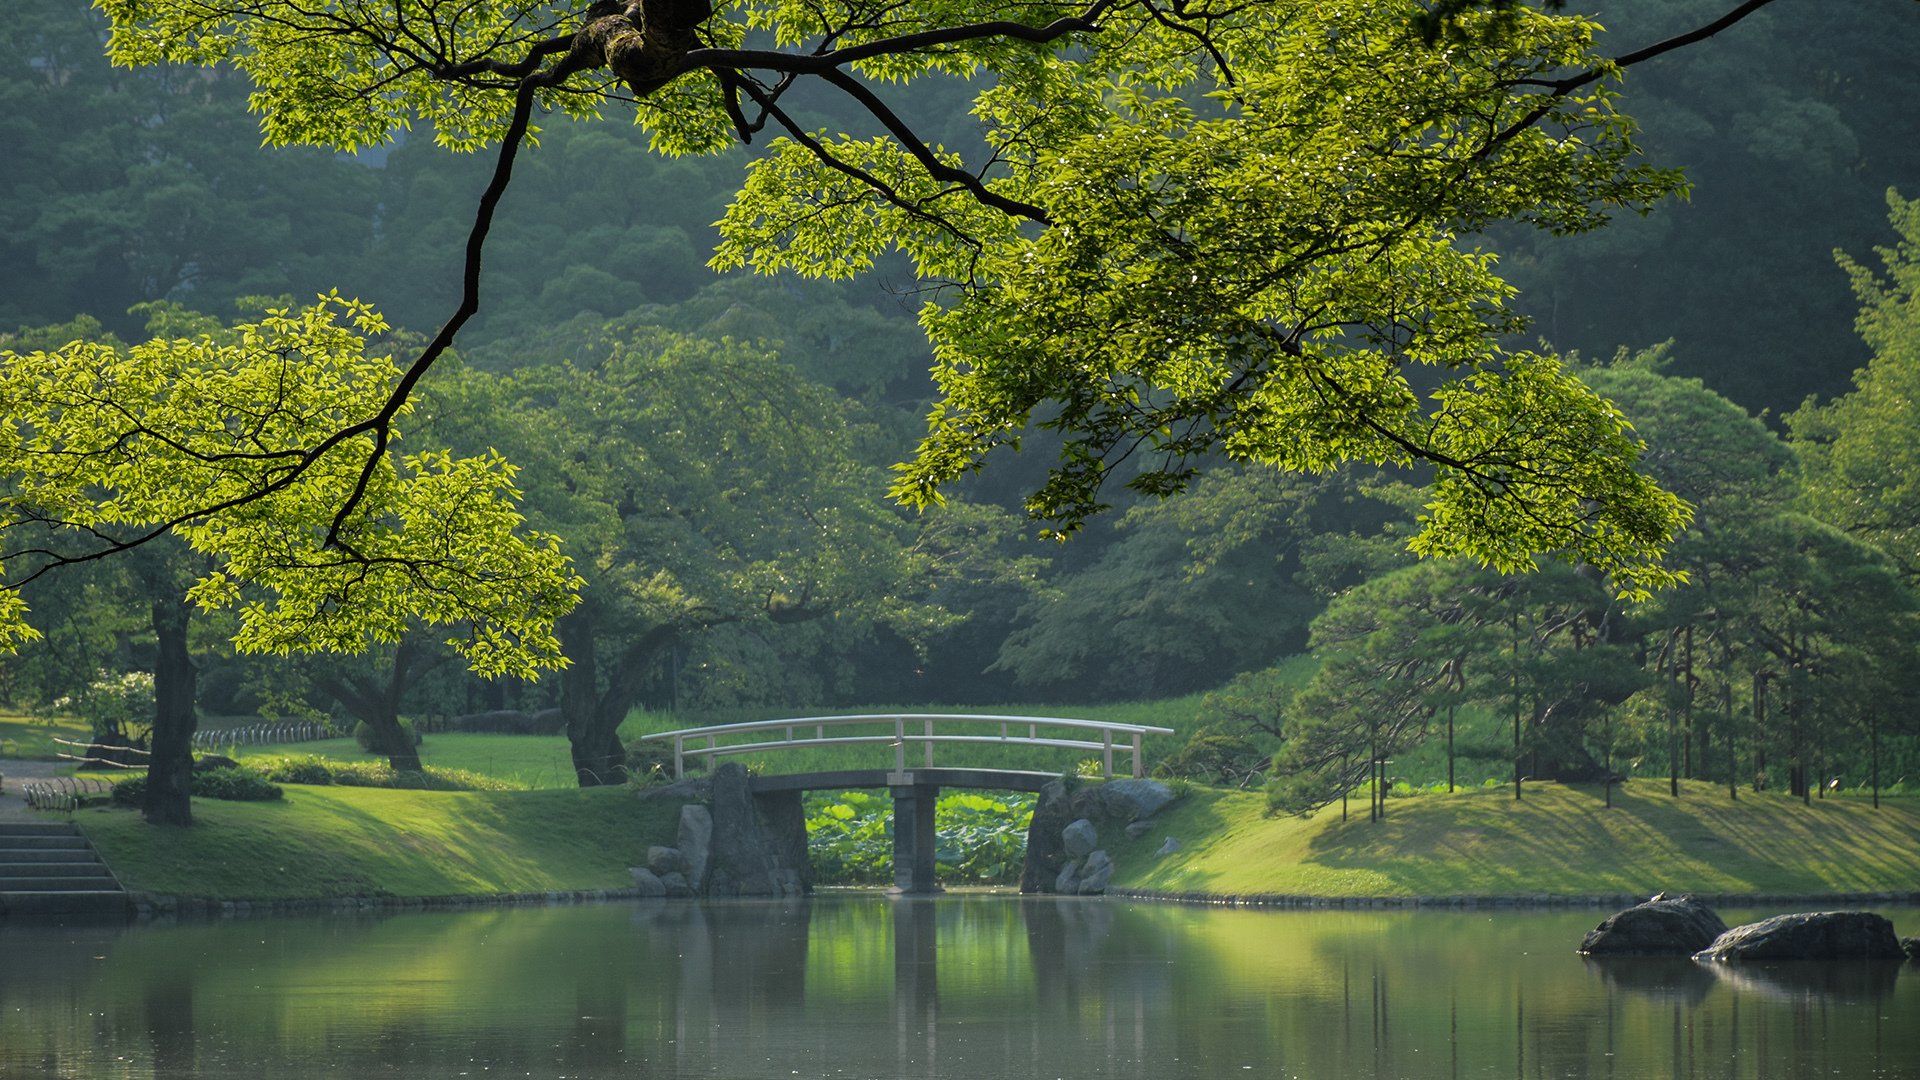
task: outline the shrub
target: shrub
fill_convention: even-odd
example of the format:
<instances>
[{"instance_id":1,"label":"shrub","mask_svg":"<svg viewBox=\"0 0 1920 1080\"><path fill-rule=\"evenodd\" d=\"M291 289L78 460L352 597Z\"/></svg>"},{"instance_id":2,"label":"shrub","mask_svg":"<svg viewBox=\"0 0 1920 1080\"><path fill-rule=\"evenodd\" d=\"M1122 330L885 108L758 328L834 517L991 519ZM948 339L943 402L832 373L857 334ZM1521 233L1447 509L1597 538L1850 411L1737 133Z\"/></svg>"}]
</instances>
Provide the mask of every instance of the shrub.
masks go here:
<instances>
[{"instance_id":1,"label":"shrub","mask_svg":"<svg viewBox=\"0 0 1920 1080\"><path fill-rule=\"evenodd\" d=\"M1193 734L1177 753L1155 765L1154 775L1165 779L1185 778L1205 783L1229 786L1245 786L1253 782L1268 767L1269 756L1247 735L1213 729L1202 729Z\"/></svg>"},{"instance_id":2,"label":"shrub","mask_svg":"<svg viewBox=\"0 0 1920 1080\"><path fill-rule=\"evenodd\" d=\"M366 721L362 720L355 725L353 732L353 737L362 750L371 753L384 752L384 748L379 747L376 732ZM402 717L399 721L401 729L414 748L423 744L423 738L411 720Z\"/></svg>"},{"instance_id":3,"label":"shrub","mask_svg":"<svg viewBox=\"0 0 1920 1080\"><path fill-rule=\"evenodd\" d=\"M195 796L233 801L269 801L284 798L284 790L248 767L210 769L194 774L192 792Z\"/></svg>"},{"instance_id":4,"label":"shrub","mask_svg":"<svg viewBox=\"0 0 1920 1080\"><path fill-rule=\"evenodd\" d=\"M237 801L270 801L284 798L284 790L249 767L208 769L192 775L191 793L195 797ZM138 807L144 800L147 777L143 773L115 783L111 795L112 801L119 806Z\"/></svg>"},{"instance_id":5,"label":"shrub","mask_svg":"<svg viewBox=\"0 0 1920 1080\"><path fill-rule=\"evenodd\" d=\"M331 785L334 781L332 770L328 761L314 754L300 757L283 757L260 760L257 765L268 779L275 782L311 785Z\"/></svg>"},{"instance_id":6,"label":"shrub","mask_svg":"<svg viewBox=\"0 0 1920 1080\"><path fill-rule=\"evenodd\" d=\"M1009 884L1018 882L1024 865L1027 831L1036 800L1031 794L999 793L995 797L961 791L940 798L936 807L936 863L942 880L978 884ZM886 795L862 791L809 795L807 823L810 859L817 883L832 885L874 885L893 881L891 824L892 802Z\"/></svg>"},{"instance_id":7,"label":"shrub","mask_svg":"<svg viewBox=\"0 0 1920 1080\"><path fill-rule=\"evenodd\" d=\"M298 757L289 756L262 760L257 763L268 779L282 783L441 791L485 790L489 791L522 790L525 786L470 771L429 766L423 771L396 772L385 761L347 761L328 759L315 754Z\"/></svg>"},{"instance_id":8,"label":"shrub","mask_svg":"<svg viewBox=\"0 0 1920 1080\"><path fill-rule=\"evenodd\" d=\"M111 736L131 738L133 729L151 719L154 709L153 675L149 672L137 671L114 674L103 671L76 697L58 699L51 704L56 711L70 711L88 724L95 739Z\"/></svg>"},{"instance_id":9,"label":"shrub","mask_svg":"<svg viewBox=\"0 0 1920 1080\"><path fill-rule=\"evenodd\" d=\"M671 780L672 775L673 751L667 744L650 742L632 742L626 749L625 762L629 784L647 786Z\"/></svg>"}]
</instances>

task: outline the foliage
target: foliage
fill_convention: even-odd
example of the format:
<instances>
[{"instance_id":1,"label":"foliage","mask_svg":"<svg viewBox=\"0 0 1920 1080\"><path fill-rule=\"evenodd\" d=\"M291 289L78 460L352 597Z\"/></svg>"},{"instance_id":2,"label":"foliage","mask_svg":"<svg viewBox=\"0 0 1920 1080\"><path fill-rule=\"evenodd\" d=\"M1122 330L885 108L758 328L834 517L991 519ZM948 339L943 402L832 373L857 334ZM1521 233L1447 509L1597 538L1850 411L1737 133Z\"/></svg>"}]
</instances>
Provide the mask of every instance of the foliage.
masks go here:
<instances>
[{"instance_id":1,"label":"foliage","mask_svg":"<svg viewBox=\"0 0 1920 1080\"><path fill-rule=\"evenodd\" d=\"M54 712L70 712L87 723L94 737L116 736L131 739L136 728L151 723L154 709L154 678L150 672L134 671L116 674L102 673L75 698L54 699L50 707Z\"/></svg>"},{"instance_id":2,"label":"foliage","mask_svg":"<svg viewBox=\"0 0 1920 1080\"><path fill-rule=\"evenodd\" d=\"M1155 765L1155 777L1187 779L1209 784L1240 787L1260 777L1270 763L1270 756L1247 734L1203 728L1194 732L1176 752Z\"/></svg>"},{"instance_id":3,"label":"foliage","mask_svg":"<svg viewBox=\"0 0 1920 1080\"><path fill-rule=\"evenodd\" d=\"M938 876L949 884L1017 884L1024 864L1027 830L1034 804L1033 796L1001 792L990 795L966 792L945 793L936 803L936 860ZM809 795L807 823L810 856L816 883L830 885L879 885L893 882L891 800L884 794L857 790Z\"/></svg>"},{"instance_id":4,"label":"foliage","mask_svg":"<svg viewBox=\"0 0 1920 1080\"><path fill-rule=\"evenodd\" d=\"M983 227L965 274L981 284L950 308L925 313L944 397L930 435L894 490L908 501L934 502L939 486L976 467L1039 410L1068 438L1062 461L1028 505L1068 530L1098 508L1110 461L1135 452L1155 462L1126 482L1149 494L1179 489L1208 451L1298 471L1321 471L1347 460L1437 467L1416 549L1429 555L1464 554L1512 570L1549 551L1620 571L1627 592L1672 580L1649 561L1685 519L1684 507L1631 470L1637 447L1619 415L1548 356L1500 353L1494 341L1517 325L1489 259L1454 242L1504 218L1571 233L1597 227L1610 206L1642 207L1676 187L1676 178L1631 163L1627 123L1612 113L1609 92L1587 89L1559 98L1507 95L1511 86L1593 63L1587 22L1538 16L1516 19L1493 42L1435 54L1413 40L1403 13L1384 5L1260 5L1211 40L1235 78L1214 92L1232 111L1198 109L1150 85L1154 75L1120 79L1110 110L1052 102L1048 122L1022 132L1011 191L1045 208L1057 227L1036 235ZM730 243L774 247L775 237L750 230L742 206L791 230L774 262L827 273L846 265L812 223L791 226L750 184L726 225ZM982 118L1011 127L1035 115L1016 94L986 94ZM954 272L947 249L924 255L907 245L930 277ZM1445 372L1437 390L1417 391L1408 370L1426 364ZM1273 171L1276 159L1305 166Z\"/></svg>"},{"instance_id":5,"label":"foliage","mask_svg":"<svg viewBox=\"0 0 1920 1080\"><path fill-rule=\"evenodd\" d=\"M1878 272L1842 252L1835 252L1861 305L1855 326L1873 353L1869 364L1855 373L1853 391L1823 404L1810 399L1788 419L1802 465L1807 502L1814 514L1877 546L1895 559L1909 578L1920 578L1920 202L1905 200L1891 190L1886 194L1896 243L1875 249L1883 268Z\"/></svg>"},{"instance_id":6,"label":"foliage","mask_svg":"<svg viewBox=\"0 0 1920 1080\"><path fill-rule=\"evenodd\" d=\"M191 792L195 797L232 801L272 801L284 798L284 790L257 771L246 767L225 767L194 771ZM114 784L111 801L120 806L137 807L143 803L147 781L146 775L133 775Z\"/></svg>"},{"instance_id":7,"label":"foliage","mask_svg":"<svg viewBox=\"0 0 1920 1080\"><path fill-rule=\"evenodd\" d=\"M1863 252L1885 222L1884 190L1920 175L1920 141L1912 138L1913 116L1901 103L1920 98L1920 72L1903 60L1920 48L1920 9L1899 0L1883 4L1772 3L1711 43L1632 69L1627 85L1640 145L1652 160L1686 169L1690 195L1645 218L1623 215L1601 232L1563 239L1509 228L1496 234L1503 274L1520 290L1514 305L1534 319L1529 330L1563 348L1603 357L1619 347L1675 338L1675 374L1697 377L1750 412L1784 415L1812 394L1837 396L1868 355L1848 329L1857 304L1828 262L1834 244ZM1724 0L1607 0L1600 48L1616 53L1684 32L1734 7Z\"/></svg>"},{"instance_id":8,"label":"foliage","mask_svg":"<svg viewBox=\"0 0 1920 1080\"><path fill-rule=\"evenodd\" d=\"M1208 452L1312 472L1349 460L1437 468L1419 548L1519 569L1544 553L1606 566L1629 593L1671 582L1652 559L1685 519L1684 507L1633 472L1634 443L1617 413L1546 356L1502 352L1497 339L1521 325L1475 236L1500 221L1580 233L1679 189L1678 177L1640 164L1610 87L1623 66L1596 53L1591 20L1508 4L1453 6L1440 33L1424 5L1289 2L1170 13L1139 0L1102 0L1031 26L1032 10L995 3L914 5L875 21L860 7L665 5L643 18L641 5L403 4L337 14L287 2L104 0L116 62L228 64L246 73L267 142L378 147L418 123L447 148L501 147L492 184L476 206L461 306L409 372L423 375L479 306L480 256L536 109L585 118L627 100L656 151L712 153L771 124L784 132L753 167L723 220L715 265L844 277L899 249L935 292L922 318L935 347L944 401L895 494L924 507L1038 414L1066 437L1063 459L1028 505L1067 531L1096 509L1111 463L1144 449L1134 487L1158 495L1181 487ZM940 77L977 80L982 153L927 143L888 102L892 86ZM780 102L791 87L818 82L884 134L808 132ZM1423 366L1438 369L1437 387L1406 376ZM606 280L586 273L575 288L589 294Z\"/></svg>"},{"instance_id":9,"label":"foliage","mask_svg":"<svg viewBox=\"0 0 1920 1080\"><path fill-rule=\"evenodd\" d=\"M383 408L399 375L391 359L366 356L366 336L384 331L384 321L364 304L331 295L304 309L271 310L261 321L193 338L157 339L124 351L102 343L74 342L55 352L0 353L0 530L10 542L4 564L13 583L65 561L83 560L172 532L212 565L187 592L201 611L237 610L236 647L253 652L357 651L371 640L395 641L412 620L467 627L452 643L478 672L528 676L561 663L551 621L572 605L575 580L553 537L523 532L511 466L496 454L462 458L433 450L393 459L370 433L348 438L340 434ZM0 591L0 644L14 645L33 636L18 590Z\"/></svg>"},{"instance_id":10,"label":"foliage","mask_svg":"<svg viewBox=\"0 0 1920 1080\"><path fill-rule=\"evenodd\" d=\"M352 736L361 749L370 753L380 749L376 746L377 735L371 725L363 720L355 725ZM413 746L417 747L423 744L423 736L417 729L411 719L401 717L398 722L407 741Z\"/></svg>"}]
</instances>

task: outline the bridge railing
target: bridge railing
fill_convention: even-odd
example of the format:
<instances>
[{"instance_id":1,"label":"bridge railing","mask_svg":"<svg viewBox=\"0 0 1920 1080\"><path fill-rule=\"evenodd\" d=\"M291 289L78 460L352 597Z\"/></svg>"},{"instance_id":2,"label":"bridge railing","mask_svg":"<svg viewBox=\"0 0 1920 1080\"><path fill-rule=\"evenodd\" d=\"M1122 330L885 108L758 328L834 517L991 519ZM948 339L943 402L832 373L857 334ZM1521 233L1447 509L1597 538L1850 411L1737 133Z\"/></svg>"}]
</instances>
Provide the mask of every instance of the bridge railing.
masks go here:
<instances>
[{"instance_id":1,"label":"bridge railing","mask_svg":"<svg viewBox=\"0 0 1920 1080\"><path fill-rule=\"evenodd\" d=\"M727 724L642 735L642 741L672 741L674 752L674 777L683 777L687 758L711 758L800 748L884 744L893 746L895 772L906 772L909 746L919 744L922 767L934 768L936 744L1042 747L1099 751L1104 776L1113 776L1115 750L1130 755L1132 776L1144 776L1143 737L1149 734L1174 734L1172 728L1069 718L975 714L891 713L796 718ZM998 734L970 733L981 727L998 727ZM858 726L868 730L849 732L834 730ZM891 726L891 730L872 731L875 726ZM955 727L971 729L969 733L955 733ZM721 741L745 736L745 742Z\"/></svg>"}]
</instances>

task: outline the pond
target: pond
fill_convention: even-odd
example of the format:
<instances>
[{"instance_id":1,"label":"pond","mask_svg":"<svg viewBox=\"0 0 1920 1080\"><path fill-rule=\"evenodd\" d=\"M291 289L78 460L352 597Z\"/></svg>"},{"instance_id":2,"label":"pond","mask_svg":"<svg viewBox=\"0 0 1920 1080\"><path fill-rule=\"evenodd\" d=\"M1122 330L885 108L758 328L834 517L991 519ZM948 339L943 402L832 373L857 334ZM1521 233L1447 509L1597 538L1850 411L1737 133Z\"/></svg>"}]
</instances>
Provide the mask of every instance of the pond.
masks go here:
<instances>
[{"instance_id":1,"label":"pond","mask_svg":"<svg viewBox=\"0 0 1920 1080\"><path fill-rule=\"evenodd\" d=\"M1708 1077L1920 1077L1920 968L1862 964L1711 968L1684 961L1586 961L1572 951L1600 911L1275 911L971 894L907 900L864 894L784 902L614 904L429 913L66 927L0 923L0 1077L342 1077L1089 1078ZM1920 911L1892 911L1901 933L1914 934ZM1740 921L1773 912L1723 912Z\"/></svg>"}]
</instances>

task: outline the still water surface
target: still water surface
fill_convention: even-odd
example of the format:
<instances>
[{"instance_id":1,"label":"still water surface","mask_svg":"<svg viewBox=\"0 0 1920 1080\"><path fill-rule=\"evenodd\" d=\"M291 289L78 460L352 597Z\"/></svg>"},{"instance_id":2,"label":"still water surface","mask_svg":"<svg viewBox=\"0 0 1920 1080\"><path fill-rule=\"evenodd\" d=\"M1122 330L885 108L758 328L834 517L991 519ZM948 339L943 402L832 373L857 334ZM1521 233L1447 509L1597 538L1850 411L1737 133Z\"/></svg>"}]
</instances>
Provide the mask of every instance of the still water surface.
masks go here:
<instances>
[{"instance_id":1,"label":"still water surface","mask_svg":"<svg viewBox=\"0 0 1920 1080\"><path fill-rule=\"evenodd\" d=\"M414 1077L1019 1078L1428 1078L1479 1077L1920 1078L1920 968L1862 964L1711 968L1684 961L1584 961L1571 950L1599 912L1293 912L983 896L912 900L843 895L794 902L622 905L69 928L0 924L0 1077ZM1902 934L1920 933L1920 911L1891 912Z\"/></svg>"}]
</instances>

